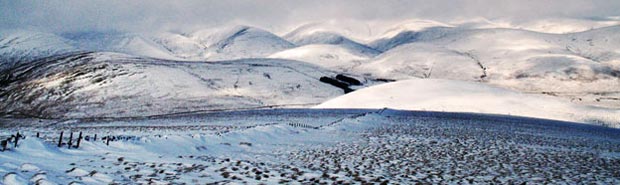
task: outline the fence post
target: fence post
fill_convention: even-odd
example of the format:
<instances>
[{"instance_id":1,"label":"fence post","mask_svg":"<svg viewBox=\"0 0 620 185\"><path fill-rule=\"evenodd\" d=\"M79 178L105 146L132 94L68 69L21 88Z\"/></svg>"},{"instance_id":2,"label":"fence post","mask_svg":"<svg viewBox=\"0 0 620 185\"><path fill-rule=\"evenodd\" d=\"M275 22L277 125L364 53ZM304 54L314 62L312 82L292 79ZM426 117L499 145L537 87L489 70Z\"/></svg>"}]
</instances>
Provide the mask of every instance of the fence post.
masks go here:
<instances>
[{"instance_id":1,"label":"fence post","mask_svg":"<svg viewBox=\"0 0 620 185\"><path fill-rule=\"evenodd\" d=\"M18 142L18 141L21 136L19 133L20 132L17 132L16 137L14 144L14 148L17 148Z\"/></svg>"},{"instance_id":2,"label":"fence post","mask_svg":"<svg viewBox=\"0 0 620 185\"><path fill-rule=\"evenodd\" d=\"M107 138L106 145L108 145L109 147L110 137L109 135Z\"/></svg>"},{"instance_id":3,"label":"fence post","mask_svg":"<svg viewBox=\"0 0 620 185\"><path fill-rule=\"evenodd\" d=\"M73 135L73 132L70 132L70 135L68 143L68 148L70 149L72 145L72 141L73 137L72 139Z\"/></svg>"},{"instance_id":4,"label":"fence post","mask_svg":"<svg viewBox=\"0 0 620 185\"><path fill-rule=\"evenodd\" d=\"M58 147L61 147L62 145L62 144L63 130L62 132L61 130L59 139L58 143Z\"/></svg>"},{"instance_id":5,"label":"fence post","mask_svg":"<svg viewBox=\"0 0 620 185\"><path fill-rule=\"evenodd\" d=\"M5 151L8 144L8 140L3 140L0 142L1 148L2 146L2 151Z\"/></svg>"},{"instance_id":6,"label":"fence post","mask_svg":"<svg viewBox=\"0 0 620 185\"><path fill-rule=\"evenodd\" d=\"M37 139L38 138L40 137L40 133L38 131L36 134Z\"/></svg>"},{"instance_id":7,"label":"fence post","mask_svg":"<svg viewBox=\"0 0 620 185\"><path fill-rule=\"evenodd\" d=\"M95 134L94 137L93 141L96 141L97 139L97 134Z\"/></svg>"},{"instance_id":8,"label":"fence post","mask_svg":"<svg viewBox=\"0 0 620 185\"><path fill-rule=\"evenodd\" d=\"M82 137L82 132L80 132L78 138L76 148L79 148Z\"/></svg>"}]
</instances>

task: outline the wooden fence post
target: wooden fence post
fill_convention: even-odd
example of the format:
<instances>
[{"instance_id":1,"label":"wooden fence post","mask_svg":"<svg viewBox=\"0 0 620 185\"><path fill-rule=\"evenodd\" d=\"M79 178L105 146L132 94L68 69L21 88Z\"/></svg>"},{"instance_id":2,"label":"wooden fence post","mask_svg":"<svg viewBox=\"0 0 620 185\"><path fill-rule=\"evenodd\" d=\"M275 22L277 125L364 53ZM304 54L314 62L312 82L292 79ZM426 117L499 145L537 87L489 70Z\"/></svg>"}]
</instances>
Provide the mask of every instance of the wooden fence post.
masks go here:
<instances>
[{"instance_id":1,"label":"wooden fence post","mask_svg":"<svg viewBox=\"0 0 620 185\"><path fill-rule=\"evenodd\" d=\"M93 141L96 141L97 139L97 134L95 134L94 137Z\"/></svg>"},{"instance_id":2,"label":"wooden fence post","mask_svg":"<svg viewBox=\"0 0 620 185\"><path fill-rule=\"evenodd\" d=\"M3 140L0 142L1 148L2 146L2 151L5 151L7 147L8 143L8 140Z\"/></svg>"},{"instance_id":3,"label":"wooden fence post","mask_svg":"<svg viewBox=\"0 0 620 185\"><path fill-rule=\"evenodd\" d=\"M63 130L62 132L61 130L59 139L58 143L58 147L61 147L62 145L62 144Z\"/></svg>"},{"instance_id":4,"label":"wooden fence post","mask_svg":"<svg viewBox=\"0 0 620 185\"><path fill-rule=\"evenodd\" d=\"M70 132L70 135L68 143L68 148L70 149L72 145L72 141L73 137L72 139L73 135L73 132Z\"/></svg>"},{"instance_id":5,"label":"wooden fence post","mask_svg":"<svg viewBox=\"0 0 620 185\"><path fill-rule=\"evenodd\" d=\"M17 148L18 142L18 141L21 136L19 133L20 132L17 132L16 137L14 144L14 148Z\"/></svg>"},{"instance_id":6,"label":"wooden fence post","mask_svg":"<svg viewBox=\"0 0 620 185\"><path fill-rule=\"evenodd\" d=\"M79 148L82 137L82 132L80 132L78 138L76 148Z\"/></svg>"}]
</instances>

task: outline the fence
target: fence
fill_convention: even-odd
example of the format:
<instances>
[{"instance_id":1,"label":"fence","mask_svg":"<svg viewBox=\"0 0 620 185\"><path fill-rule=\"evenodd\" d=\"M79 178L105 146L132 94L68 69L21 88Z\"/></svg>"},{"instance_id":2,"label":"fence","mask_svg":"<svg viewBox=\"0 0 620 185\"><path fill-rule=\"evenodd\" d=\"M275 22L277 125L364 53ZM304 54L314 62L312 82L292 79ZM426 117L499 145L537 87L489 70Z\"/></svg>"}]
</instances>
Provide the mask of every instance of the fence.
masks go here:
<instances>
[{"instance_id":1,"label":"fence","mask_svg":"<svg viewBox=\"0 0 620 185\"><path fill-rule=\"evenodd\" d=\"M42 138L48 142L55 143L57 147L66 147L69 149L75 149L79 148L83 141L95 142L98 141L102 142L109 146L110 142L115 141L121 141L136 140L140 138L138 136L118 135L107 135L99 138L97 134L89 135L85 134L82 132L78 132L70 131L66 135L64 131L60 131L57 136L49 136L54 134L48 134L47 137L43 134L36 132L36 135L33 136L37 138ZM18 148L20 139L25 139L26 137L18 131L17 133L8 137L2 138L0 135L0 151L3 152L12 148ZM268 123L261 125L239 126L228 126L226 130L213 133L218 136L222 136L231 131L228 129L249 129L254 128L258 126L263 126L276 125L280 123ZM299 123L286 123L287 125L298 128L315 129L320 129L320 127L315 126L307 124ZM163 137L159 134L156 134L155 137Z\"/></svg>"}]
</instances>

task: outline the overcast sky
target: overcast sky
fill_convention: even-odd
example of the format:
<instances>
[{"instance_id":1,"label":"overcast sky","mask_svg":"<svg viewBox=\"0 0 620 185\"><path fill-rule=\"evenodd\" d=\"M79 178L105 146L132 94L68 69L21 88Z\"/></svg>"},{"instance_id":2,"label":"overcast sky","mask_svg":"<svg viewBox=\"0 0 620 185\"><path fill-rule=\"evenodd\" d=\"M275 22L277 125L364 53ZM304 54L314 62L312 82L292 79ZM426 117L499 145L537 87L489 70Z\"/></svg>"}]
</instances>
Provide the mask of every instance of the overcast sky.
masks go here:
<instances>
[{"instance_id":1,"label":"overcast sky","mask_svg":"<svg viewBox=\"0 0 620 185\"><path fill-rule=\"evenodd\" d=\"M314 22L328 20L399 20L416 18L445 21L475 17L483 17L491 19L505 19L513 21L524 21L545 18L594 18L620 15L620 0L512 0L408 0L307 0L303 1L291 0L127 0L0 0L0 28L20 28L40 30L68 31L117 30L125 31L164 30L190 30L226 24L248 24L272 30L285 28L305 22Z\"/></svg>"}]
</instances>

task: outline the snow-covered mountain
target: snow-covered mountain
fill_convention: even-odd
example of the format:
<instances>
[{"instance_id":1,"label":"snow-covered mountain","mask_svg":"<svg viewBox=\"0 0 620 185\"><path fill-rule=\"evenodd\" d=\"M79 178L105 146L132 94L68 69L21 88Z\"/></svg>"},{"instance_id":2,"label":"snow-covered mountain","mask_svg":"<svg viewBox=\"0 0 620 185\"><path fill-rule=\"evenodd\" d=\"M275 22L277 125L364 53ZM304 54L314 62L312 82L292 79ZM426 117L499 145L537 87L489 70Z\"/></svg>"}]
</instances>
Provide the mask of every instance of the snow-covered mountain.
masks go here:
<instances>
[{"instance_id":1,"label":"snow-covered mountain","mask_svg":"<svg viewBox=\"0 0 620 185\"><path fill-rule=\"evenodd\" d=\"M201 45L205 47L207 51L202 57L211 60L224 60L246 58L256 58L265 57L276 52L295 47L294 44L267 31L256 28L244 26L234 26L232 27L218 28L201 30L191 34L191 38L197 41Z\"/></svg>"},{"instance_id":2,"label":"snow-covered mountain","mask_svg":"<svg viewBox=\"0 0 620 185\"><path fill-rule=\"evenodd\" d=\"M484 75L485 71L480 67L478 63L465 54L446 49L445 47L423 43L411 43L387 51L379 56L354 67L353 72L361 74L368 74L379 78L399 80L413 78L436 78L474 81L478 80Z\"/></svg>"},{"instance_id":3,"label":"snow-covered mountain","mask_svg":"<svg viewBox=\"0 0 620 185\"><path fill-rule=\"evenodd\" d=\"M179 58L175 56L161 44L153 41L149 35L133 33L109 32L79 32L77 33L67 33L60 35L63 37L70 40L72 45L85 51L116 52L140 56L174 60Z\"/></svg>"},{"instance_id":4,"label":"snow-covered mountain","mask_svg":"<svg viewBox=\"0 0 620 185\"><path fill-rule=\"evenodd\" d=\"M381 38L378 39L369 44L372 47L376 49L384 52L401 45L414 42L420 42L434 40L441 38L452 32L454 32L457 30L461 30L460 28L444 27L431 27L419 32L410 30L406 30L406 29L401 32L397 33L390 33L395 35L394 36Z\"/></svg>"},{"instance_id":5,"label":"snow-covered mountain","mask_svg":"<svg viewBox=\"0 0 620 185\"><path fill-rule=\"evenodd\" d=\"M298 29L284 36L284 38L300 46L315 44L319 44L338 45L344 48L355 51L361 54L369 56L375 56L381 52L370 47L354 41L336 33L330 32L318 32L312 29L312 32L308 32L308 30Z\"/></svg>"},{"instance_id":6,"label":"snow-covered mountain","mask_svg":"<svg viewBox=\"0 0 620 185\"><path fill-rule=\"evenodd\" d=\"M450 24L431 20L415 19L411 20L409 20L397 23L388 29L386 30L377 38L374 40L378 40L388 38L393 38L398 35L402 33L411 32L421 32L428 29L433 28L443 27L444 28L451 28L456 26Z\"/></svg>"},{"instance_id":7,"label":"snow-covered mountain","mask_svg":"<svg viewBox=\"0 0 620 185\"><path fill-rule=\"evenodd\" d=\"M304 23L296 26L291 29L286 31L281 34L285 38L293 39L295 37L302 37L307 35L311 35L317 33L329 33L342 36L354 42L361 43L367 43L375 39L377 34L382 32L377 29L381 29L385 23L381 22L381 23L366 21L344 20L327 20L329 21Z\"/></svg>"},{"instance_id":8,"label":"snow-covered mountain","mask_svg":"<svg viewBox=\"0 0 620 185\"><path fill-rule=\"evenodd\" d=\"M79 48L89 51L115 52L155 58L177 60L229 60L245 58L259 58L286 49L294 47L293 44L267 31L256 28L245 26L229 26L229 27L205 29L188 34L180 34L167 32L151 33L100 33L94 32L62 34L64 37L72 41Z\"/></svg>"},{"instance_id":9,"label":"snow-covered mountain","mask_svg":"<svg viewBox=\"0 0 620 185\"><path fill-rule=\"evenodd\" d=\"M359 64L363 61L370 59L380 54L380 51L350 39L335 32L331 31L322 24L309 24L300 27L285 35L284 38L299 46L298 47L282 51L269 56L271 58L276 58L289 59L303 61L329 68L346 71L354 66Z\"/></svg>"},{"instance_id":10,"label":"snow-covered mountain","mask_svg":"<svg viewBox=\"0 0 620 185\"><path fill-rule=\"evenodd\" d=\"M363 53L358 50L343 47L342 45L320 44L310 44L278 52L269 56L269 58L275 58L295 60L302 61L328 68L343 71L347 71L357 65L360 65L364 61L371 59L373 57L368 55L368 53Z\"/></svg>"},{"instance_id":11,"label":"snow-covered mountain","mask_svg":"<svg viewBox=\"0 0 620 185\"><path fill-rule=\"evenodd\" d=\"M230 60L246 58L262 58L277 52L295 47L295 45L265 30L246 26L226 26L228 27L205 29L190 33L154 32L145 32L139 33L110 31L106 32L89 32L49 33L20 30L0 30L0 41L3 60L2 64L29 61L42 57L77 51L104 52L113 52L145 57L172 60L190 60L194 61L215 60Z\"/></svg>"},{"instance_id":12,"label":"snow-covered mountain","mask_svg":"<svg viewBox=\"0 0 620 185\"><path fill-rule=\"evenodd\" d=\"M546 19L542 19L531 21L522 22L513 24L513 27L534 31L538 32L549 33L558 33L556 34L582 32L590 30L612 26L620 25L620 20L607 18L587 19L556 18L548 18Z\"/></svg>"},{"instance_id":13,"label":"snow-covered mountain","mask_svg":"<svg viewBox=\"0 0 620 185\"><path fill-rule=\"evenodd\" d=\"M415 79L383 84L359 90L328 101L314 108L388 108L408 110L422 110L435 111L458 112L490 113L494 114L514 115L580 122L588 122L596 124L603 124L620 128L620 110L599 108L579 105L563 101L557 98L541 95L530 95L491 86L481 83L431 79Z\"/></svg>"},{"instance_id":14,"label":"snow-covered mountain","mask_svg":"<svg viewBox=\"0 0 620 185\"><path fill-rule=\"evenodd\" d=\"M71 45L70 41L59 36L51 33L17 30L0 30L0 71L25 62L53 55L75 51L77 51L77 48Z\"/></svg>"},{"instance_id":15,"label":"snow-covered mountain","mask_svg":"<svg viewBox=\"0 0 620 185\"><path fill-rule=\"evenodd\" d=\"M617 107L620 102L614 100L620 86L620 65L618 65L620 51L619 26L613 26L584 32L565 34L548 34L516 29L473 29L451 28L432 28L419 32L404 32L385 42L381 40L374 43L384 43L385 48L395 47L351 70L357 73L371 75L381 78L398 80L413 78L433 78L481 81L525 92L545 93L562 96L585 103Z\"/></svg>"},{"instance_id":16,"label":"snow-covered mountain","mask_svg":"<svg viewBox=\"0 0 620 185\"><path fill-rule=\"evenodd\" d=\"M234 61L208 62L185 62L160 60L113 53L75 53L48 57L4 72L0 82L0 110L2 114L17 116L29 116L51 118L74 117L125 117L212 110L226 110L267 107L306 106L319 103L344 93L341 89L319 81L322 76L336 76L333 72L316 66L294 61L271 59L249 59Z\"/></svg>"},{"instance_id":17,"label":"snow-covered mountain","mask_svg":"<svg viewBox=\"0 0 620 185\"><path fill-rule=\"evenodd\" d=\"M203 109L224 109L244 107L315 103L364 86L349 88L350 83L334 77L339 73L345 73L368 85L376 82L425 78L481 82L521 92L562 97L564 101L610 108L620 108L620 26L599 27L583 32L555 34L538 32L499 21L484 19L445 23L436 21L415 19L391 24L385 23L333 22L305 24L279 36L263 29L246 26L230 26L209 28L191 32L161 32L143 33L109 32L47 33L19 30L2 30L0 37L1 67L3 78L3 93L5 112L33 112L38 115L92 116L158 114ZM124 73L115 71L101 75L116 79L109 86L74 84L74 77L61 77L57 74L70 74L80 66L89 69L100 62L128 71ZM213 83L233 84L241 73L256 87L244 92L242 88L210 88ZM75 107L88 106L95 112L77 115L77 111L61 111L58 107ZM127 100L133 101L127 114L115 112ZM160 97L161 102L150 108L143 108L141 102L149 102ZM288 80L262 82L277 73ZM304 87L321 87L313 90L295 90L298 84ZM29 88L13 91L20 83L30 84ZM28 78L16 77L19 70L27 71ZM254 70L262 67L269 68L265 75ZM128 95L120 95L118 89L131 90ZM41 88L32 84L51 84L50 88ZM84 89L89 89L88 94L73 94ZM36 107L20 102L31 102L37 100ZM97 100L84 98L88 96L101 97ZM111 98L110 104L98 103ZM106 81L93 76L92 81ZM287 88L297 93L289 96ZM316 72L301 72L299 68ZM307 79L302 83L294 83L300 79ZM218 77L216 81L203 82ZM137 78L135 74L143 74L141 78ZM134 89L135 83L142 85ZM103 108L94 110L95 105ZM167 80L171 83L157 83ZM29 69L38 69L36 73ZM114 110L109 112L98 110Z\"/></svg>"}]
</instances>

